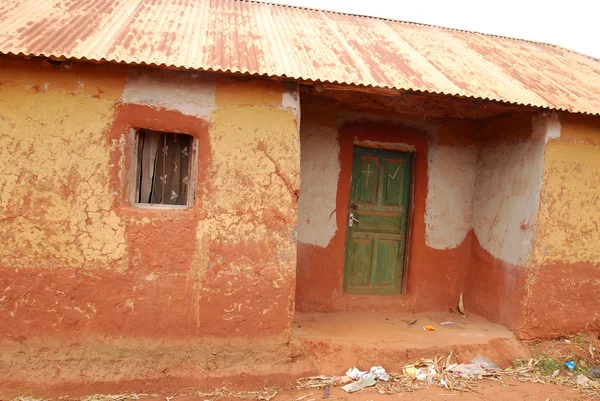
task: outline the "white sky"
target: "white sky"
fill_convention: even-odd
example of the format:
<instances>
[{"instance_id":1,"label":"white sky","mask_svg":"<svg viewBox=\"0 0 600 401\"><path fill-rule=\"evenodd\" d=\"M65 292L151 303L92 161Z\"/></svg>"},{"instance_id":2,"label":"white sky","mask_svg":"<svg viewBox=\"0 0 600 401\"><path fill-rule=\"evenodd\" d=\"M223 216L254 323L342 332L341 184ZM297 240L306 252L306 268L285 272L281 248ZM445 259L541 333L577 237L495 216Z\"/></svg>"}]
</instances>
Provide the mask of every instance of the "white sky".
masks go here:
<instances>
[{"instance_id":1,"label":"white sky","mask_svg":"<svg viewBox=\"0 0 600 401\"><path fill-rule=\"evenodd\" d=\"M429 24L557 44L595 57L600 59L600 0L494 0L359 0L266 0L273 3L294 5L365 15Z\"/></svg>"}]
</instances>

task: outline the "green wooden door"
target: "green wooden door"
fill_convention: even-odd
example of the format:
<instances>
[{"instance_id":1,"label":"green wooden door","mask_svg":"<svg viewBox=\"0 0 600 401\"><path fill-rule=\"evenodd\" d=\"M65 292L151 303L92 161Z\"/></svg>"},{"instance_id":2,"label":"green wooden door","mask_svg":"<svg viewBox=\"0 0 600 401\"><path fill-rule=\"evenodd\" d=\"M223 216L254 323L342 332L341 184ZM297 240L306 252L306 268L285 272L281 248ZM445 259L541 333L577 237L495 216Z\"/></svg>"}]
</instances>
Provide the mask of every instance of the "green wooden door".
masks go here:
<instances>
[{"instance_id":1,"label":"green wooden door","mask_svg":"<svg viewBox=\"0 0 600 401\"><path fill-rule=\"evenodd\" d=\"M354 153L349 213L347 222L348 226L344 280L344 292L354 294L368 294L383 295L401 293L405 255L412 162L412 153L355 147Z\"/></svg>"}]
</instances>

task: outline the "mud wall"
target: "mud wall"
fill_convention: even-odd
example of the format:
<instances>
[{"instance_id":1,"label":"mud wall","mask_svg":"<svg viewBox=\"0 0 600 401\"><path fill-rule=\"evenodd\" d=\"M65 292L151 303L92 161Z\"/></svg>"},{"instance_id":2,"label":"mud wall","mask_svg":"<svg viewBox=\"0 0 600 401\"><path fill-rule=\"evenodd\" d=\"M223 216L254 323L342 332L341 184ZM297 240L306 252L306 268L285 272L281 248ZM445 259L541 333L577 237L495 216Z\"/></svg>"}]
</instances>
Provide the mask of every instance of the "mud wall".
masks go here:
<instances>
[{"instance_id":1,"label":"mud wall","mask_svg":"<svg viewBox=\"0 0 600 401\"><path fill-rule=\"evenodd\" d=\"M474 239L465 300L470 310L514 329L519 328L527 271L532 245L541 184L545 143L544 138L534 138L531 114L493 118L481 124L481 135L478 142L479 149L477 175L473 200L473 219Z\"/></svg>"},{"instance_id":2,"label":"mud wall","mask_svg":"<svg viewBox=\"0 0 600 401\"><path fill-rule=\"evenodd\" d=\"M475 125L465 121L421 122L409 116L361 110L360 113L350 107L316 97L303 99L301 136L302 150L301 164L302 180L299 204L299 235L296 301L298 311L383 310L410 311L443 310L455 305L461 291L471 246L471 196L474 185L477 150L474 144ZM408 250L410 257L405 269L404 289L402 295L384 296L357 296L342 293L346 232L352 163L352 150L355 145L414 151L414 181L412 223Z\"/></svg>"},{"instance_id":3,"label":"mud wall","mask_svg":"<svg viewBox=\"0 0 600 401\"><path fill-rule=\"evenodd\" d=\"M296 86L266 80L229 78L204 74L70 63L55 66L45 61L0 58L0 239L0 330L2 346L0 383L5 387L29 388L69 383L140 380L155 383L170 377L205 377L209 374L226 375L240 369L256 370L242 361L256 364L263 351L273 361L272 350L287 341L292 317L296 262L296 222L299 181L299 106ZM194 205L184 211L134 207L129 200L135 128L192 134L198 142Z\"/></svg>"},{"instance_id":4,"label":"mud wall","mask_svg":"<svg viewBox=\"0 0 600 401\"><path fill-rule=\"evenodd\" d=\"M581 330L590 331L600 331L600 311L596 303L600 296L600 200L600 118L563 114L561 118L561 137L548 142L544 158L543 184L541 189L540 204L533 251L534 266L529 272L526 298L524 302L524 319L521 334L524 338L547 337L556 337Z\"/></svg>"},{"instance_id":5,"label":"mud wall","mask_svg":"<svg viewBox=\"0 0 600 401\"><path fill-rule=\"evenodd\" d=\"M506 116L490 119L482 125L479 143L478 172L473 201L473 222L474 236L471 265L468 277L466 299L470 310L511 328L522 338L535 337L552 337L554 333L544 330L536 330L530 322L538 316L547 315L549 311L540 310L533 312L525 306L533 299L546 292L553 293L548 285L536 295L531 292L537 280L535 276L539 270L539 264L535 249L540 246L538 238L543 210L545 196L542 189L547 183L548 156L553 143L560 140L562 128L558 114L543 114L531 115L523 114Z\"/></svg>"}]
</instances>

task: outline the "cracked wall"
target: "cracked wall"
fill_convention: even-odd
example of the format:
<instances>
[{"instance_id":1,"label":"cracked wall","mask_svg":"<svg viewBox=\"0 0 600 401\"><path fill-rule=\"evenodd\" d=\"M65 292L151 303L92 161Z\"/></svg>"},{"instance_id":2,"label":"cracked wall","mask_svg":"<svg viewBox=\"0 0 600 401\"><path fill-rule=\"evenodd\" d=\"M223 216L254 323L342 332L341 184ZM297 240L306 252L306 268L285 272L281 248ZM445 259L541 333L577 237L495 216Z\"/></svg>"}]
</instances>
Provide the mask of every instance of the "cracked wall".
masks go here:
<instances>
[{"instance_id":1,"label":"cracked wall","mask_svg":"<svg viewBox=\"0 0 600 401\"><path fill-rule=\"evenodd\" d=\"M474 138L477 131L475 124L455 121L440 125L438 137L430 146L428 157L428 187L425 219L426 229L426 243L429 247L440 250L457 248L467 240L472 227L472 202L477 170L477 160L478 152Z\"/></svg>"},{"instance_id":2,"label":"cracked wall","mask_svg":"<svg viewBox=\"0 0 600 401\"><path fill-rule=\"evenodd\" d=\"M549 262L542 257L550 254L549 242L563 246L561 235L570 230L556 223L573 210L580 210L563 204L558 208L546 209L552 198L568 199L574 187L581 188L580 180L589 181L574 163L568 163L558 168L552 164L568 155L568 144L556 152L556 144L563 142L563 134L570 132L556 113L508 115L488 120L483 126L478 165L478 175L473 202L473 224L475 237L465 299L471 310L516 331L521 338L551 337L566 334L566 326L582 328L598 317L591 317L590 310L578 312L572 305L582 306L585 302L572 302L571 306L565 305L560 298L573 300L573 294L581 294L580 289L590 289L578 279L582 272L575 269L569 273L559 269L565 277L556 277L556 269L542 267ZM566 287L565 281L580 287L575 292L557 296ZM555 213L550 224L547 219L548 209ZM563 255L559 265L568 262ZM587 198L582 204L592 205Z\"/></svg>"},{"instance_id":3,"label":"cracked wall","mask_svg":"<svg viewBox=\"0 0 600 401\"><path fill-rule=\"evenodd\" d=\"M2 364L1 384L10 378L15 387L81 382L79 371L68 368L53 376L41 364L35 374L26 368L47 344L60 360L60 348L85 338L85 345L78 354L82 359L101 351L104 338L143 339L147 352L140 352L125 373L113 380L167 380L170 369L151 368L157 344L167 339L179 339L199 355L209 354L209 343L195 342L195 338L234 339L240 352L248 352L261 337L264 358L288 340L292 316L296 263L296 220L299 183L299 99L295 84L260 79L236 78L200 73L66 63L57 66L41 60L27 61L1 57L0 82L0 213L2 245L0 249L0 313L3 350L10 351L18 340L28 344L12 361L11 368ZM129 204L135 128L191 134L198 141L195 201L190 209L176 210L141 208ZM220 374L207 356L206 364L180 366L176 373L194 378ZM97 376L110 380L110 365L97 365ZM231 366L231 372L255 367L237 366L222 355L224 366ZM112 363L121 363L117 355Z\"/></svg>"},{"instance_id":4,"label":"cracked wall","mask_svg":"<svg viewBox=\"0 0 600 401\"><path fill-rule=\"evenodd\" d=\"M580 331L600 331L600 312L596 304L600 294L600 220L598 212L600 204L600 118L591 116L571 115L565 113L561 115L560 137L549 140L544 157L543 185L541 189L539 213L535 233L535 242L532 253L533 267L529 270L527 290L524 307L523 337L530 338L539 336L556 337Z\"/></svg>"},{"instance_id":5,"label":"cracked wall","mask_svg":"<svg viewBox=\"0 0 600 401\"><path fill-rule=\"evenodd\" d=\"M102 72L103 92L100 96L94 83L96 71L92 68L82 67L70 71L54 69L48 64L38 69L39 76L20 66L24 63L3 59L0 77L2 95L0 101L0 213L2 224L3 245L0 249L0 262L3 267L12 269L38 267L53 269L97 269L127 271L125 228L114 209L108 180L111 149L119 144L106 142L105 133L112 122L114 104L119 98L124 85L123 71L110 67Z\"/></svg>"}]
</instances>

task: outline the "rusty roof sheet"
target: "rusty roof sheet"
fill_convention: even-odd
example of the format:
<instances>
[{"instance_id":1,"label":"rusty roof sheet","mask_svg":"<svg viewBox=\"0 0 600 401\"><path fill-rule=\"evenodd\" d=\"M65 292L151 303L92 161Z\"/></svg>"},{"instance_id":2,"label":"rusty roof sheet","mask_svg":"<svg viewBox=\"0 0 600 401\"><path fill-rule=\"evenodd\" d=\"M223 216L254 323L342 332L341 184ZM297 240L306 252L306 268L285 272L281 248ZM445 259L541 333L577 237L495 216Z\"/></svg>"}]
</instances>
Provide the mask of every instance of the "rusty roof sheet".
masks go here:
<instances>
[{"instance_id":1,"label":"rusty roof sheet","mask_svg":"<svg viewBox=\"0 0 600 401\"><path fill-rule=\"evenodd\" d=\"M419 91L476 98L591 114L600 114L600 61L558 46L432 26L266 3L235 0L1 0L0 5L0 53L144 64L182 68L256 74L305 80Z\"/></svg>"}]
</instances>

